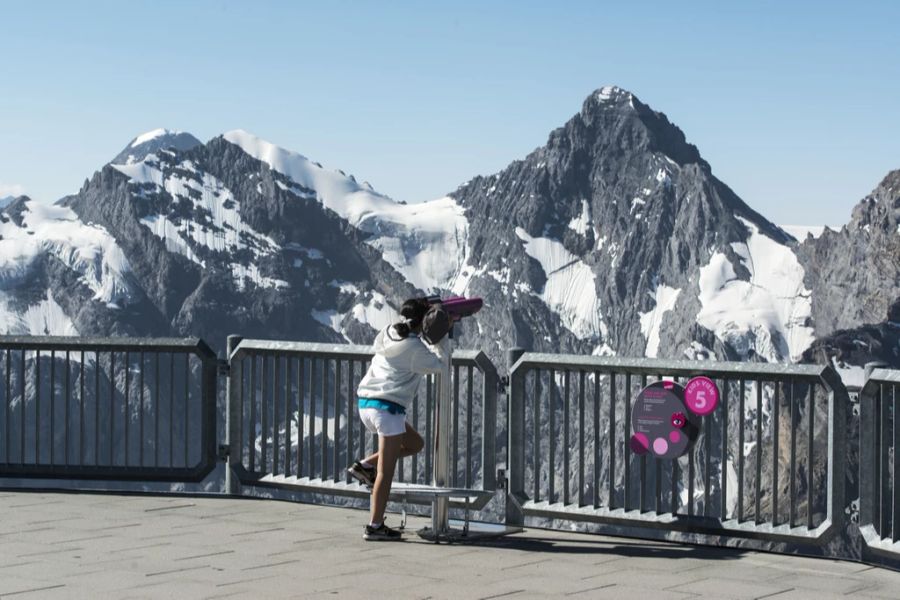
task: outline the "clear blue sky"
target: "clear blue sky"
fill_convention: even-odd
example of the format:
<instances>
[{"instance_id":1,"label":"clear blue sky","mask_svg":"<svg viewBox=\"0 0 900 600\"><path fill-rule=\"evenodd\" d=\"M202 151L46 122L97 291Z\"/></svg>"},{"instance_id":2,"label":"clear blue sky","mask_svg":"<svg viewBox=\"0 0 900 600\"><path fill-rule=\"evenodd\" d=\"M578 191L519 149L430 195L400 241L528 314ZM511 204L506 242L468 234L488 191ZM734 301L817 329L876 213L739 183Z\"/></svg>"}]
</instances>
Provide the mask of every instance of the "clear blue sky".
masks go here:
<instances>
[{"instance_id":1,"label":"clear blue sky","mask_svg":"<svg viewBox=\"0 0 900 600\"><path fill-rule=\"evenodd\" d=\"M47 2L0 1L0 192L19 186L38 199L54 200L72 191L139 133L159 127L190 131L202 140L239 127L335 168L341 168L397 199L416 201L442 196L473 176L495 172L546 142L548 133L571 117L592 90L608 83L625 87L680 126L722 179L753 206L780 224L843 224L852 206L890 170L900 168L900 2L761 1L743 2L449 2L445 3L317 2Z\"/></svg>"}]
</instances>

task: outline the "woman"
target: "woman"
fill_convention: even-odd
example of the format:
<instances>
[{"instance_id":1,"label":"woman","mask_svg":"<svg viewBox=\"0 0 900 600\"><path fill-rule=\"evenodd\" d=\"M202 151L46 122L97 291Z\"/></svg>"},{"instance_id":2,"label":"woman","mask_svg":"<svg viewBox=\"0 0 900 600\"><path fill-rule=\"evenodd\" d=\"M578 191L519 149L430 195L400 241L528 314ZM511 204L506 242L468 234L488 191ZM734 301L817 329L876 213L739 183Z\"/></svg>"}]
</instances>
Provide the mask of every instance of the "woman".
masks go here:
<instances>
[{"instance_id":1,"label":"woman","mask_svg":"<svg viewBox=\"0 0 900 600\"><path fill-rule=\"evenodd\" d=\"M406 410L415 396L423 374L440 373L447 350L446 338L433 345L426 345L419 337L426 314L431 306L426 299L408 299L399 312L403 320L379 332L374 343L375 355L357 390L360 417L367 430L378 435L378 452L354 463L348 470L351 476L372 489L369 524L365 527L364 539L371 541L395 541L401 539L401 533L384 525L384 513L389 496L397 460L420 452L424 446L424 440L406 420Z\"/></svg>"}]
</instances>

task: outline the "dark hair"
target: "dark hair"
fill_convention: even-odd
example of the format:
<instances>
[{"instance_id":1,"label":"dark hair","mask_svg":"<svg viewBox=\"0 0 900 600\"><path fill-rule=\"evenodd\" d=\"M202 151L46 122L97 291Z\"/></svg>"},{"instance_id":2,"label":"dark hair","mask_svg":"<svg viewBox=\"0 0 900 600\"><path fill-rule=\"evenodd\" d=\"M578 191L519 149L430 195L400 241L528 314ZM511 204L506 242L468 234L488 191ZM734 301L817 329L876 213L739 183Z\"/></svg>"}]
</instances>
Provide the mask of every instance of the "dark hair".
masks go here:
<instances>
[{"instance_id":1,"label":"dark hair","mask_svg":"<svg viewBox=\"0 0 900 600\"><path fill-rule=\"evenodd\" d=\"M394 328L399 335L403 338L407 338L412 331L420 328L424 317L431 304L424 298L412 298L406 300L403 304L400 310L400 315L406 319L398 323L394 324Z\"/></svg>"}]
</instances>

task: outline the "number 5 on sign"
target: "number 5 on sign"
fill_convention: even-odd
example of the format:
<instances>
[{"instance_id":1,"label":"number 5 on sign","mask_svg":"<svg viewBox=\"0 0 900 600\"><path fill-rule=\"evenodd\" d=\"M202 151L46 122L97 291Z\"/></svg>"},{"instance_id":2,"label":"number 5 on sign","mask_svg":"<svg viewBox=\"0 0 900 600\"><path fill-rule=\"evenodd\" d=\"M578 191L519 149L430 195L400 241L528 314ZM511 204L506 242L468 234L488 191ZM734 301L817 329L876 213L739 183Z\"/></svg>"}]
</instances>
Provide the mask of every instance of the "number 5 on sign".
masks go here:
<instances>
[{"instance_id":1,"label":"number 5 on sign","mask_svg":"<svg viewBox=\"0 0 900 600\"><path fill-rule=\"evenodd\" d=\"M688 383L685 389L685 403L688 409L696 415L703 416L712 413L718 405L719 397L719 392L717 386L710 378L701 376L691 379Z\"/></svg>"}]
</instances>

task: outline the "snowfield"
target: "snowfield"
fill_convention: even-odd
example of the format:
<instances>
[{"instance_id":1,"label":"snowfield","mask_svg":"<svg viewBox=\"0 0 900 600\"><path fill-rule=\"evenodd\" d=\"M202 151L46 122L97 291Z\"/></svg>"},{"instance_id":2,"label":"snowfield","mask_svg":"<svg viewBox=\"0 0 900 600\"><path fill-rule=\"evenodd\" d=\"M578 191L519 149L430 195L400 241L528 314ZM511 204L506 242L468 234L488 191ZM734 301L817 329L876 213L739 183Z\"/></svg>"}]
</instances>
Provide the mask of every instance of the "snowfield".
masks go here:
<instances>
[{"instance_id":1,"label":"snowfield","mask_svg":"<svg viewBox=\"0 0 900 600\"><path fill-rule=\"evenodd\" d=\"M804 271L791 249L760 233L758 228L750 221L737 217L748 228L750 235L746 243L733 243L732 248L750 273L750 282L738 279L731 262L723 252L714 252L707 266L700 268L700 301L703 307L697 317L699 324L713 331L718 338L729 343L744 355L750 348L770 362L796 361L814 340L813 328L809 326L811 315L811 292L804 287Z\"/></svg>"},{"instance_id":2,"label":"snowfield","mask_svg":"<svg viewBox=\"0 0 900 600\"><path fill-rule=\"evenodd\" d=\"M660 338L660 329L665 313L674 308L681 290L661 284L656 287L653 294L655 305L653 309L645 313L640 313L640 319L641 331L647 340L645 352L645 357L656 358L658 353Z\"/></svg>"},{"instance_id":3,"label":"snowfield","mask_svg":"<svg viewBox=\"0 0 900 600\"><path fill-rule=\"evenodd\" d=\"M12 289L25 276L35 260L42 254L49 254L80 275L79 280L94 292L94 299L114 307L133 298L134 291L127 276L131 269L125 256L113 237L102 226L83 224L71 209L61 206L43 204L33 200L26 203L22 216L22 228L10 219L0 225L0 289Z\"/></svg>"},{"instance_id":4,"label":"snowfield","mask_svg":"<svg viewBox=\"0 0 900 600\"><path fill-rule=\"evenodd\" d=\"M304 188L314 190L320 203L357 228L372 235L368 242L381 251L384 259L402 274L411 284L425 291L466 288L466 274L468 224L463 209L450 196L418 204L401 204L340 172L328 170L299 154L283 149L242 130L224 133L223 138Z\"/></svg>"},{"instance_id":5,"label":"snowfield","mask_svg":"<svg viewBox=\"0 0 900 600\"><path fill-rule=\"evenodd\" d=\"M129 177L133 184L151 184L167 191L180 202L190 202L195 209L211 216L212 228L183 219L177 224L168 219L165 214L153 215L142 218L140 222L165 243L168 251L182 255L203 268L206 262L199 257L187 240L214 251L232 254L242 250L250 250L255 260L280 252L281 248L271 238L257 232L240 217L240 202L224 184L210 174L198 171L191 161L186 160L174 165L166 164L167 154L149 155L141 162L125 165L111 165L117 170ZM287 287L287 281L262 276L255 264L246 265L235 262L230 264L233 279L239 289L243 289L247 279L260 286L272 288ZM175 174L164 176L163 167L176 166L181 170L194 174L200 181Z\"/></svg>"},{"instance_id":6,"label":"snowfield","mask_svg":"<svg viewBox=\"0 0 900 600\"><path fill-rule=\"evenodd\" d=\"M524 245L525 252L539 262L546 275L547 280L543 290L538 295L552 311L559 315L563 325L579 338L593 340L606 337L607 333L605 324L602 317L601 304L596 292L595 277L589 266L567 250L558 240L545 237L531 237L523 228L516 228L515 232Z\"/></svg>"}]
</instances>

